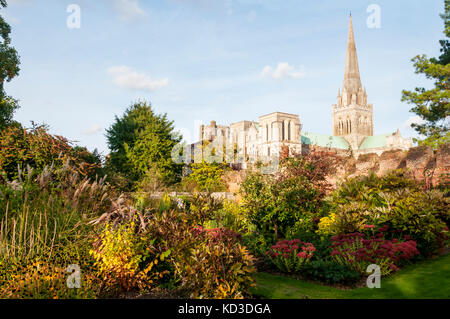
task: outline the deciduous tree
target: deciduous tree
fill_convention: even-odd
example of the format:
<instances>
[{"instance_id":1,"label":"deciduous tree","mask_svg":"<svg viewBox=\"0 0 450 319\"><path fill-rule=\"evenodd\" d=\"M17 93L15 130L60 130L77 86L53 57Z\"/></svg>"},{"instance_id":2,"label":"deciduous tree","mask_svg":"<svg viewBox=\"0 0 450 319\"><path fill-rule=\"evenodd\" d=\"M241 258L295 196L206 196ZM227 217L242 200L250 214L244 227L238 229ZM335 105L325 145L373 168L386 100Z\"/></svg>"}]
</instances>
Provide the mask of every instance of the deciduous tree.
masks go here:
<instances>
[{"instance_id":1,"label":"deciduous tree","mask_svg":"<svg viewBox=\"0 0 450 319\"><path fill-rule=\"evenodd\" d=\"M11 27L0 15L0 93L0 129L11 123L14 112L18 107L18 101L7 95L4 89L4 81L8 82L18 74L20 70L19 66L20 62L18 54L14 47L10 46L11 38L10 39ZM0 8L7 6L6 0L0 0Z\"/></svg>"}]
</instances>

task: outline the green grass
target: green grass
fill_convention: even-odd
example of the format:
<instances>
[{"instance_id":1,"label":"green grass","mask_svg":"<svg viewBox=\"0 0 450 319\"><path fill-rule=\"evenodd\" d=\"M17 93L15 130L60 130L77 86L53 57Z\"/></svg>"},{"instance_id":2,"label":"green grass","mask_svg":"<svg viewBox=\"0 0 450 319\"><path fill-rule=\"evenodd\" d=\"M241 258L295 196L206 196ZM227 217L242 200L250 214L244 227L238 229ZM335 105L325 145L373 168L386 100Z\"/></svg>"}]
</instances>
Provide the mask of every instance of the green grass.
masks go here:
<instances>
[{"instance_id":1,"label":"green grass","mask_svg":"<svg viewBox=\"0 0 450 319\"><path fill-rule=\"evenodd\" d=\"M331 287L271 274L265 273L258 273L256 279L257 285L253 291L254 295L263 298L286 299L299 299L307 297L314 299L375 299L379 298L386 299L420 298L426 299L431 298L450 298L450 254L438 258L420 262L413 265L408 266L389 277L381 279L381 288L375 288L371 289L366 287L349 290L344 290Z\"/></svg>"}]
</instances>

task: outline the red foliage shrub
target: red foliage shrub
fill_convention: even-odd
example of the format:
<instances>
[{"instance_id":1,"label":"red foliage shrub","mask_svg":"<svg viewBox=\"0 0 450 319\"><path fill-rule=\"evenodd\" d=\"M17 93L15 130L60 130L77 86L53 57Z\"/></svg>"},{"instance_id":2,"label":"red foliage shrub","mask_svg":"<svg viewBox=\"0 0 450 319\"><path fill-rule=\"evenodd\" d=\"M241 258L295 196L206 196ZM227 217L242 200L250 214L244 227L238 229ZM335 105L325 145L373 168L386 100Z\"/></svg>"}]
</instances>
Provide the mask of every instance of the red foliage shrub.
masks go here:
<instances>
[{"instance_id":1,"label":"red foliage shrub","mask_svg":"<svg viewBox=\"0 0 450 319\"><path fill-rule=\"evenodd\" d=\"M241 235L225 228L219 228L207 229L201 226L197 226L192 228L192 232L196 235L206 239L213 243L218 243L218 242L231 244L235 243L241 239Z\"/></svg>"}]
</instances>

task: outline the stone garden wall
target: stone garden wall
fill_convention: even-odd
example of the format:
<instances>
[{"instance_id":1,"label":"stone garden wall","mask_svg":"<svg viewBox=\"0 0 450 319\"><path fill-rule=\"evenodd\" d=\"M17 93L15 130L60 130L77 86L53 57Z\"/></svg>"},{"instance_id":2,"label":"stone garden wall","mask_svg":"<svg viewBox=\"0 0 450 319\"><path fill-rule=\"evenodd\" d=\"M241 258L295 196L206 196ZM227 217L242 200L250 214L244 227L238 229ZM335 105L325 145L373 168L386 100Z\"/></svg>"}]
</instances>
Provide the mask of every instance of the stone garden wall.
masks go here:
<instances>
[{"instance_id":1,"label":"stone garden wall","mask_svg":"<svg viewBox=\"0 0 450 319\"><path fill-rule=\"evenodd\" d=\"M329 177L329 182L334 185L344 178L367 174L372 171L379 176L381 176L392 170L406 168L409 173L415 180L434 185L445 182L450 183L450 144L445 144L440 146L438 150L433 151L431 147L423 146L413 147L407 151L397 150L384 151L380 156L374 153L360 155L355 159L352 155L340 154L343 160L336 170L336 173ZM239 190L239 185L245 177L245 170L229 172L225 178L228 184L228 192L235 193Z\"/></svg>"}]
</instances>

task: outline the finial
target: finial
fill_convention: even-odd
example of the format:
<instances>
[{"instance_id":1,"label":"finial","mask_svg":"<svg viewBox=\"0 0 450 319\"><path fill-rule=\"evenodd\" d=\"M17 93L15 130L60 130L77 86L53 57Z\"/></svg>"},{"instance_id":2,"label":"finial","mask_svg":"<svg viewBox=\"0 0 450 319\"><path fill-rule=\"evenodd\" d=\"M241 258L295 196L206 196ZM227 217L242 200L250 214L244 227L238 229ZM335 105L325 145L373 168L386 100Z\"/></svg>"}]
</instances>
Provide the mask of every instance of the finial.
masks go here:
<instances>
[{"instance_id":1,"label":"finial","mask_svg":"<svg viewBox=\"0 0 450 319\"><path fill-rule=\"evenodd\" d=\"M351 10L350 13L350 18L352 15L351 14Z\"/></svg>"}]
</instances>

